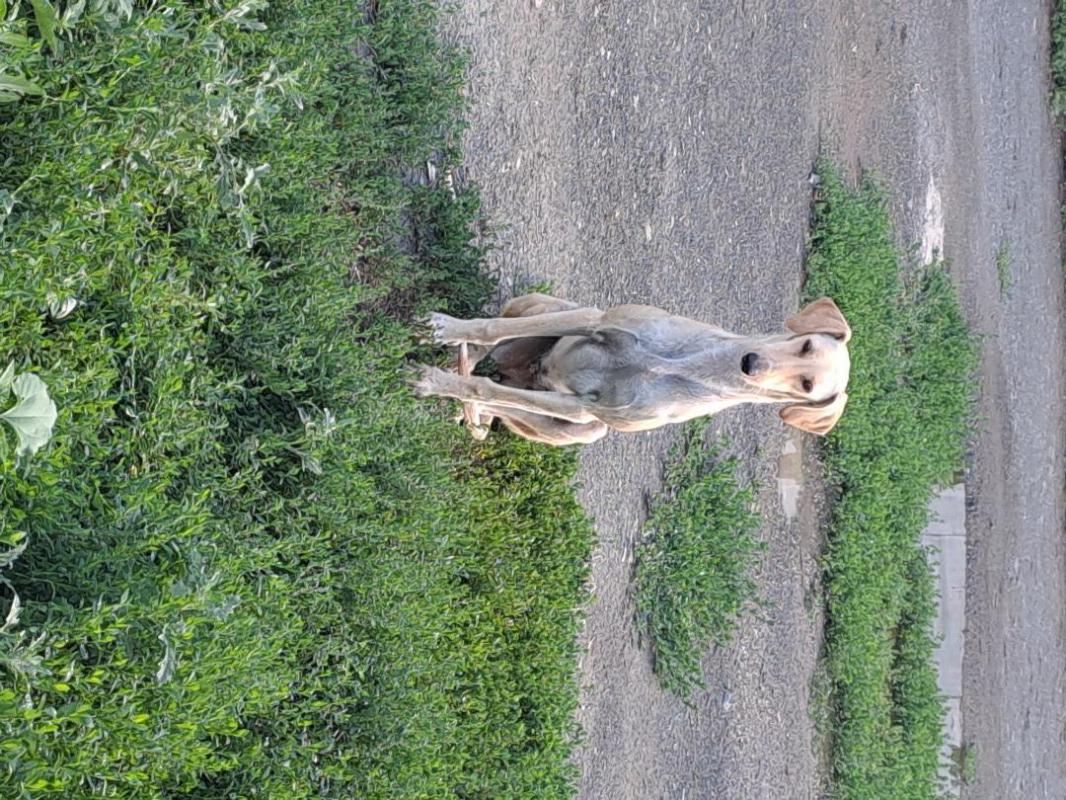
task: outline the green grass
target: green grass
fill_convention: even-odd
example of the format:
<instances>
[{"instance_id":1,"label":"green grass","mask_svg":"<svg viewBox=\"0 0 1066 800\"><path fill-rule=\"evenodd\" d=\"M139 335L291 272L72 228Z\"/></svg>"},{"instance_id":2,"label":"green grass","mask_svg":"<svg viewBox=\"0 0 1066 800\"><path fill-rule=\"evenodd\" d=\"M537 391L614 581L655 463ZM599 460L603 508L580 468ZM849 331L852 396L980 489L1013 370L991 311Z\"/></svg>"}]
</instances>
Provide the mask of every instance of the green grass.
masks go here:
<instances>
[{"instance_id":1,"label":"green grass","mask_svg":"<svg viewBox=\"0 0 1066 800\"><path fill-rule=\"evenodd\" d=\"M1009 293L1013 285L1012 260L1009 243L1004 241L997 250L995 262L1001 297L1006 297Z\"/></svg>"},{"instance_id":2,"label":"green grass","mask_svg":"<svg viewBox=\"0 0 1066 800\"><path fill-rule=\"evenodd\" d=\"M0 595L11 612L0 634L0 796L15 798L543 798L572 796L576 697L574 642L592 534L571 490L574 455L503 436L476 445L430 404L416 402L401 381L401 366L419 354L407 321L429 306L469 314L492 288L478 270L482 253L469 245L478 197L404 184L401 171L434 157L442 170L456 163L462 60L436 41L437 6L426 0L378 0L370 17L360 5L319 0L127 3L101 0L51 30L23 4L0 41L3 70L41 88L0 104L0 360L41 375L60 411L52 441L27 464L16 467L14 434L0 431L0 549L26 547L3 571ZM66 317L49 313L70 297L79 305Z\"/></svg>"},{"instance_id":3,"label":"green grass","mask_svg":"<svg viewBox=\"0 0 1066 800\"><path fill-rule=\"evenodd\" d=\"M1054 113L1060 116L1066 115L1066 0L1059 0L1055 3L1050 33L1051 43L1050 62L1052 77L1051 106Z\"/></svg>"},{"instance_id":4,"label":"green grass","mask_svg":"<svg viewBox=\"0 0 1066 800\"><path fill-rule=\"evenodd\" d=\"M831 686L833 795L840 798L936 798L942 710L932 658L935 593L920 535L927 520L927 504L937 487L952 483L962 463L971 422L972 377L977 358L948 275L941 264L926 268L905 265L898 251L880 190L868 180L856 191L847 187L829 162L817 166L823 180L816 203L805 294L810 298L826 295L834 297L854 330L848 409L825 443L825 458L830 478L840 491L833 508L825 566L827 602L827 669Z\"/></svg>"},{"instance_id":5,"label":"green grass","mask_svg":"<svg viewBox=\"0 0 1066 800\"><path fill-rule=\"evenodd\" d=\"M765 544L754 537L761 519L754 511L754 488L741 483L736 476L737 459L718 459L719 450L706 451L702 443L707 420L689 422L684 439L676 446L666 467L664 491L654 500L637 553L636 592L638 626L654 648L654 669L662 686L686 699L698 688L704 688L700 660L711 644L722 646L729 641L743 609L755 601L756 587L750 573L753 559Z\"/></svg>"},{"instance_id":6,"label":"green grass","mask_svg":"<svg viewBox=\"0 0 1066 800\"><path fill-rule=\"evenodd\" d=\"M952 749L952 769L957 778L965 785L971 785L976 782L978 765L977 760L978 756L976 746L970 743Z\"/></svg>"}]
</instances>

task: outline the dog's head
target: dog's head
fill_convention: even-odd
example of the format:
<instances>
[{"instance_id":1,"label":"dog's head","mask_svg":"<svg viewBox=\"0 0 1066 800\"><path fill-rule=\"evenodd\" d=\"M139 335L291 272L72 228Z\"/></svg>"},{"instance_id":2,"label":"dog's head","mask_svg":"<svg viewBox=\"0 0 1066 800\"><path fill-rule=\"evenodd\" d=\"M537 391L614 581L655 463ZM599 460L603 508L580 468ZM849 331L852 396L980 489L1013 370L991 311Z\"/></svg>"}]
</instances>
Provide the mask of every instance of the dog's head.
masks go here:
<instances>
[{"instance_id":1,"label":"dog's head","mask_svg":"<svg viewBox=\"0 0 1066 800\"><path fill-rule=\"evenodd\" d=\"M830 298L822 298L811 303L785 323L792 335L769 337L742 355L741 368L745 382L778 399L790 403L781 409L780 417L788 424L817 435L825 435L840 418L847 400L846 390L850 372L850 360L846 344L851 336L851 329L836 304Z\"/></svg>"}]
</instances>

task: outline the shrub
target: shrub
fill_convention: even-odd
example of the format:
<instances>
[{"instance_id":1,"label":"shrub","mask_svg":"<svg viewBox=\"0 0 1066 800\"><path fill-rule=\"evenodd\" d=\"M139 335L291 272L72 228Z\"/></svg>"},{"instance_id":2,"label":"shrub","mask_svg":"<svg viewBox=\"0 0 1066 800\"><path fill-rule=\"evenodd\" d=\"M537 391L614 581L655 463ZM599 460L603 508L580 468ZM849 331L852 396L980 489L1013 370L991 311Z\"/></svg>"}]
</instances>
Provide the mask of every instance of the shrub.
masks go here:
<instances>
[{"instance_id":1,"label":"shrub","mask_svg":"<svg viewBox=\"0 0 1066 800\"><path fill-rule=\"evenodd\" d=\"M825 568L827 600L827 662L835 714L832 755L836 796L844 798L936 798L942 710L932 658L935 609L932 581L919 538L927 520L927 505L937 487L949 484L960 468L971 423L972 380L977 355L944 265L903 267L879 188L867 180L857 191L848 188L830 163L823 160L817 168L822 180L815 206L805 294L810 298L826 295L834 298L853 327L848 409L825 443L825 463L839 493L833 509Z\"/></svg>"},{"instance_id":2,"label":"shrub","mask_svg":"<svg viewBox=\"0 0 1066 800\"><path fill-rule=\"evenodd\" d=\"M754 537L761 518L754 512L754 489L740 484L735 474L736 459L716 460L720 448L707 452L701 444L708 420L699 420L688 424L685 439L675 448L666 469L665 490L654 500L637 553L636 575L638 624L654 648L654 669L663 687L687 699L696 688L703 688L700 659L712 643L723 647L729 640L743 609L755 599L756 587L750 575L752 559L765 545Z\"/></svg>"},{"instance_id":3,"label":"shrub","mask_svg":"<svg viewBox=\"0 0 1066 800\"><path fill-rule=\"evenodd\" d=\"M6 545L4 584L12 613L0 636L0 721L5 755L0 794L15 797L229 798L234 797L559 797L571 793L576 618L592 535L571 491L574 457L501 437L476 446L406 390L400 369L416 348L407 321L430 304L456 311L477 307L490 289L471 241L477 193L405 183L404 168L436 159L442 172L455 165L462 60L436 39L437 8L427 0L379 0L367 16L353 5L317 0L129 3L93 0L73 28L57 29L58 47L33 46L32 76L44 94L0 105L0 184L12 206L0 229L0 359L42 375L60 411L53 440L25 469L15 467L11 446L0 452L0 538ZM48 312L71 299L78 304L65 318ZM34 33L23 7L13 24Z\"/></svg>"}]
</instances>

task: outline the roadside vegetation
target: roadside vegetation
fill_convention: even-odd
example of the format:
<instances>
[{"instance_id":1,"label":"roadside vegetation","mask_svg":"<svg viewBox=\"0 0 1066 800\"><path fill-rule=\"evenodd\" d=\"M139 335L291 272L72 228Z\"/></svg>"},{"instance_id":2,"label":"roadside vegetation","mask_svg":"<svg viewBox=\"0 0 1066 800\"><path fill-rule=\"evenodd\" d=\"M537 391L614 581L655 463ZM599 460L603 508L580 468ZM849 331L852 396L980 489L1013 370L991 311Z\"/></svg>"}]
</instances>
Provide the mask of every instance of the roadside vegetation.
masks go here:
<instances>
[{"instance_id":1,"label":"roadside vegetation","mask_svg":"<svg viewBox=\"0 0 1066 800\"><path fill-rule=\"evenodd\" d=\"M573 454L498 435L479 445L405 388L400 370L417 346L407 323L417 311L436 306L460 315L478 309L492 287L479 271L482 253L469 244L477 194L400 180L404 170L454 167L463 62L436 40L437 6L427 0L378 0L368 4L306 0L0 2L0 367L41 376L59 412L50 443L18 464L12 426L0 424L0 655L0 796L14 798L514 798L570 797L573 779L575 637L592 534L572 492Z\"/></svg>"},{"instance_id":2,"label":"roadside vegetation","mask_svg":"<svg viewBox=\"0 0 1066 800\"><path fill-rule=\"evenodd\" d=\"M1050 99L1051 110L1058 118L1059 127L1062 128L1063 119L1066 115L1066 0L1057 0L1054 6L1050 34L1050 62L1052 85ZM1066 204L1060 208L1061 226L1066 232ZM1066 257L1063 261L1064 272L1066 272Z\"/></svg>"},{"instance_id":3,"label":"roadside vegetation","mask_svg":"<svg viewBox=\"0 0 1066 800\"><path fill-rule=\"evenodd\" d=\"M1009 242L1004 241L997 250L995 258L995 262L1001 297L1005 297L1009 295L1014 283L1013 272L1013 260Z\"/></svg>"},{"instance_id":4,"label":"roadside vegetation","mask_svg":"<svg viewBox=\"0 0 1066 800\"><path fill-rule=\"evenodd\" d=\"M1066 0L1057 0L1054 8L1051 26L1051 50L1050 54L1052 78L1051 105L1053 112L1061 117L1066 114Z\"/></svg>"},{"instance_id":5,"label":"roadside vegetation","mask_svg":"<svg viewBox=\"0 0 1066 800\"><path fill-rule=\"evenodd\" d=\"M943 710L933 661L935 590L920 536L927 520L927 504L936 489L954 482L962 464L971 421L972 380L977 355L944 265L921 267L907 263L898 251L880 190L867 180L857 189L848 188L832 165L822 160L808 263L807 297L833 296L854 329L848 409L827 439L824 454L829 477L836 490L824 567L827 602L827 669L830 685L830 731L834 797L930 800L939 796L937 776Z\"/></svg>"},{"instance_id":6,"label":"roadside vegetation","mask_svg":"<svg viewBox=\"0 0 1066 800\"><path fill-rule=\"evenodd\" d=\"M711 645L727 645L744 609L756 602L756 588L751 572L755 557L766 545L755 537L761 519L754 511L754 489L736 476L737 459L720 459L721 445L706 450L702 442L709 422L705 419L688 422L685 436L673 450L666 468L664 489L653 501L636 556L636 596L638 627L651 644L654 655L654 669L662 686L687 700L696 689L704 688L700 660Z\"/></svg>"}]
</instances>

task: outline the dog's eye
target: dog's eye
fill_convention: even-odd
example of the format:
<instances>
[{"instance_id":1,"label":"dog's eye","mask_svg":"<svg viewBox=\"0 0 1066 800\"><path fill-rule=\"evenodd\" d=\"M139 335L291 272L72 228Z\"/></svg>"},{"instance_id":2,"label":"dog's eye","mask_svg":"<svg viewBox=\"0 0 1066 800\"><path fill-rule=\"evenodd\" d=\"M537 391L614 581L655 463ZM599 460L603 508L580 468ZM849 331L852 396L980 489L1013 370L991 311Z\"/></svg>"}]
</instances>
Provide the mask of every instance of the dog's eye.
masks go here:
<instances>
[{"instance_id":1,"label":"dog's eye","mask_svg":"<svg viewBox=\"0 0 1066 800\"><path fill-rule=\"evenodd\" d=\"M813 382L809 379L804 378L802 382L802 387L804 392L809 393L813 390Z\"/></svg>"},{"instance_id":2,"label":"dog's eye","mask_svg":"<svg viewBox=\"0 0 1066 800\"><path fill-rule=\"evenodd\" d=\"M806 340L801 349L801 355L806 355L810 354L813 349L813 342L809 339Z\"/></svg>"}]
</instances>

